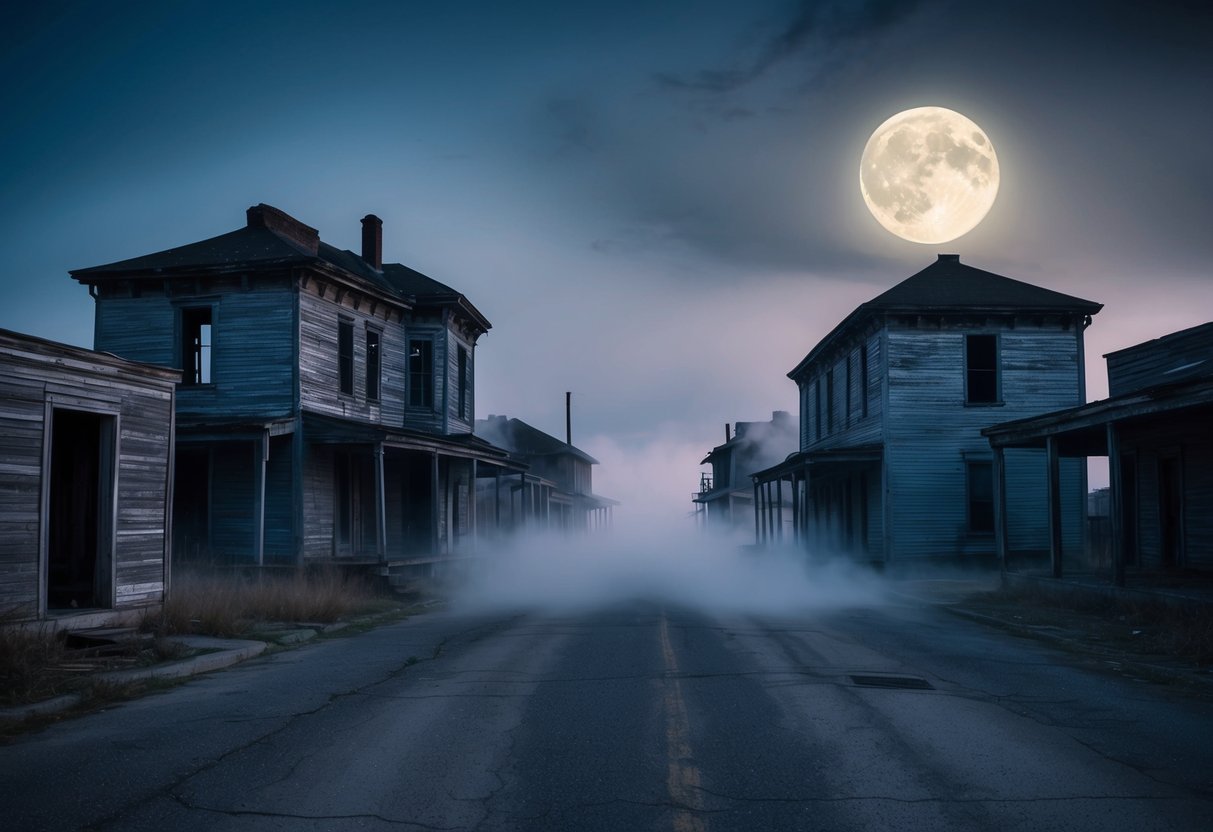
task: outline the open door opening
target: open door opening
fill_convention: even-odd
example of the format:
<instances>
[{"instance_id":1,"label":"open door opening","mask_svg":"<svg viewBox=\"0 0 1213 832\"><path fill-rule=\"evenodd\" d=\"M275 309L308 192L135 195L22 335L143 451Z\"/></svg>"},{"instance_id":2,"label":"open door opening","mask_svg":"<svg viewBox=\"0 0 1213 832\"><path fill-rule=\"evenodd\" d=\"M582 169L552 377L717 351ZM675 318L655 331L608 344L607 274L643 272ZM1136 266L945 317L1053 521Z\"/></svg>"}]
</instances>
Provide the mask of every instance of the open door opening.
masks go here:
<instances>
[{"instance_id":1,"label":"open door opening","mask_svg":"<svg viewBox=\"0 0 1213 832\"><path fill-rule=\"evenodd\" d=\"M47 550L47 610L107 608L113 604L112 526L114 511L113 465L114 461L115 420L113 416L55 408L53 412L51 439Z\"/></svg>"}]
</instances>

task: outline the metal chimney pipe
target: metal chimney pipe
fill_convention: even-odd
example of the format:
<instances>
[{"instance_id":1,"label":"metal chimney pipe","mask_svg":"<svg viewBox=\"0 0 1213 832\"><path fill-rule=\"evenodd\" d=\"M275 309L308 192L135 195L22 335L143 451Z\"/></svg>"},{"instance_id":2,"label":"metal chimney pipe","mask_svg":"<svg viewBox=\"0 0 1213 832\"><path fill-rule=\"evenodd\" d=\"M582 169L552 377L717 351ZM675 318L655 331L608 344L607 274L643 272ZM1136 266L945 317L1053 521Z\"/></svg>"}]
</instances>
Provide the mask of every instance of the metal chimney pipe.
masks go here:
<instances>
[{"instance_id":1,"label":"metal chimney pipe","mask_svg":"<svg viewBox=\"0 0 1213 832\"><path fill-rule=\"evenodd\" d=\"M731 430L730 423L725 423L725 431L726 443L731 440Z\"/></svg>"},{"instance_id":2,"label":"metal chimney pipe","mask_svg":"<svg viewBox=\"0 0 1213 832\"><path fill-rule=\"evenodd\" d=\"M566 443L572 446L571 435L571 392L566 391Z\"/></svg>"}]
</instances>

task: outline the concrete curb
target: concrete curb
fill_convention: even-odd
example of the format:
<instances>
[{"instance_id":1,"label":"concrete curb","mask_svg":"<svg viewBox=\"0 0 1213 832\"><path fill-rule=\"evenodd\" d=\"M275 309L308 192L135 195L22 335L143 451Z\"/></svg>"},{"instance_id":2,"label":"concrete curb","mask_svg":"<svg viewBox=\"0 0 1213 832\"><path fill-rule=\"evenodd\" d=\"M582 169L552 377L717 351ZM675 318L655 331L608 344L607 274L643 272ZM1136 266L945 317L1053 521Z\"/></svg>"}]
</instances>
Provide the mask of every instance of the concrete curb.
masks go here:
<instances>
[{"instance_id":1,"label":"concrete curb","mask_svg":"<svg viewBox=\"0 0 1213 832\"><path fill-rule=\"evenodd\" d=\"M148 667L98 673L95 678L108 683L120 684L156 678L173 679L197 675L228 667L264 652L268 645L260 641L226 639L198 636L184 636L170 639L186 645L191 648L216 651ZM20 722L30 717L59 713L77 706L84 698L79 694L69 694L38 702L0 710L0 723Z\"/></svg>"}]
</instances>

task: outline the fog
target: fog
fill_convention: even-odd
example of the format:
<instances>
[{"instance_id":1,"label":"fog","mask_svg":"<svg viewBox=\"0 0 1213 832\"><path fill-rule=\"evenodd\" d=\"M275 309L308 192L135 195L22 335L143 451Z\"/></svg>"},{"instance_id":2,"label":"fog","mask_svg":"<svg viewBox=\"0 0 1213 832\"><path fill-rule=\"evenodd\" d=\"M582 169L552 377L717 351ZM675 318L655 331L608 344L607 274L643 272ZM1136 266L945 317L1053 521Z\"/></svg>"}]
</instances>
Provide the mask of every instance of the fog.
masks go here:
<instances>
[{"instance_id":1,"label":"fog","mask_svg":"<svg viewBox=\"0 0 1213 832\"><path fill-rule=\"evenodd\" d=\"M579 535L557 533L520 535L506 545L487 551L477 565L458 581L452 605L466 611L511 610L565 613L586 611L634 600L650 600L693 608L709 613L780 614L878 604L886 597L883 582L879 575L841 559L810 557L802 550L784 549L757 550L743 546L743 539L729 539L695 529L650 525Z\"/></svg>"}]
</instances>

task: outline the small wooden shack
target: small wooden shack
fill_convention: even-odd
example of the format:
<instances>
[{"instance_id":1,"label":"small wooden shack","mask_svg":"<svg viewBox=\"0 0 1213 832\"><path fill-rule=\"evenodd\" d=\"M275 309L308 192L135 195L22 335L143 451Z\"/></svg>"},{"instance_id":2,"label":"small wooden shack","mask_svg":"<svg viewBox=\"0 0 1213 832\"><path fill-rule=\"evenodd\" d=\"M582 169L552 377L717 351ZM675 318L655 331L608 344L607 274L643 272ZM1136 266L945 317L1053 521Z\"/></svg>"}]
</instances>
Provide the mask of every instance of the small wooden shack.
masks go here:
<instances>
[{"instance_id":1,"label":"small wooden shack","mask_svg":"<svg viewBox=\"0 0 1213 832\"><path fill-rule=\"evenodd\" d=\"M0 557L0 611L9 619L42 619L94 613L98 623L123 611L163 602L168 578L175 388L180 372L0 329Z\"/></svg>"},{"instance_id":2,"label":"small wooden shack","mask_svg":"<svg viewBox=\"0 0 1213 832\"><path fill-rule=\"evenodd\" d=\"M1213 568L1213 370L1213 326L1210 322L1106 355L1110 398L1069 409L998 424L983 430L997 458L1024 449L1045 449L1049 459L1049 494L1059 461L1106 455L1109 461L1110 572L1113 583L1124 586L1128 575L1201 572ZM1001 536L1014 535L1025 518L1015 518L1000 501L995 505ZM1062 577L1063 541L1053 534L1052 557L1053 575ZM1051 497L1047 517L1054 518L1060 510L1057 497ZM1098 561L1084 566L1099 567Z\"/></svg>"}]
</instances>

